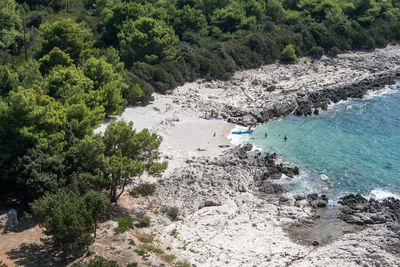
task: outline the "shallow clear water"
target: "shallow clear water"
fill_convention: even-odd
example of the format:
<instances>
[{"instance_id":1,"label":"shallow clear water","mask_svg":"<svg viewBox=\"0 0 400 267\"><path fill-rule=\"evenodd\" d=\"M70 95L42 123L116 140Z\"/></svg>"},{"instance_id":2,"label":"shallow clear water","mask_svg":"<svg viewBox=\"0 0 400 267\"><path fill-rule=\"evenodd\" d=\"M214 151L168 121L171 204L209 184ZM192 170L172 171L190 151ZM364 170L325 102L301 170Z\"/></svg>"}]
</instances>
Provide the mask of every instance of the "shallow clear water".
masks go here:
<instances>
[{"instance_id":1,"label":"shallow clear water","mask_svg":"<svg viewBox=\"0 0 400 267\"><path fill-rule=\"evenodd\" d=\"M293 179L286 178L284 182L292 189L292 193L317 192L328 194L332 198L337 199L347 193L356 192L364 195L379 198L391 196L400 197L400 92L399 82L395 88L378 91L364 99L355 99L342 102L331 107L317 116L308 117L290 116L258 126L253 134L242 138L241 142L251 141L256 147L275 152L285 160L293 163L301 169L301 175ZM283 139L286 134L287 142ZM264 138L267 132L268 137Z\"/></svg>"}]
</instances>

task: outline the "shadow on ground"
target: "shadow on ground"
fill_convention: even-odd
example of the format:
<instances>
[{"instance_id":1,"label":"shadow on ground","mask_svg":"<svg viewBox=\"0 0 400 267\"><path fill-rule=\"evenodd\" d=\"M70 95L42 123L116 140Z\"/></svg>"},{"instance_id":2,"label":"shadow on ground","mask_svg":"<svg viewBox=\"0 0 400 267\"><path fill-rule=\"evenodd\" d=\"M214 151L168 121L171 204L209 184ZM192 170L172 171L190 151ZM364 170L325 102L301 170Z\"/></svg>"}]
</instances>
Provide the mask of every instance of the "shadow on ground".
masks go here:
<instances>
[{"instance_id":1,"label":"shadow on ground","mask_svg":"<svg viewBox=\"0 0 400 267\"><path fill-rule=\"evenodd\" d=\"M13 249L7 252L8 257L14 261L16 266L42 267L43 266L65 266L72 262L76 260L79 256L65 256L61 253L55 250L50 242L46 240L43 244L29 243L31 244L24 243L17 249Z\"/></svg>"},{"instance_id":2,"label":"shadow on ground","mask_svg":"<svg viewBox=\"0 0 400 267\"><path fill-rule=\"evenodd\" d=\"M11 232L18 233L24 232L24 231L35 227L36 225L36 224L23 217L24 218L19 219L19 223L15 226L13 228L4 230L3 233Z\"/></svg>"}]
</instances>

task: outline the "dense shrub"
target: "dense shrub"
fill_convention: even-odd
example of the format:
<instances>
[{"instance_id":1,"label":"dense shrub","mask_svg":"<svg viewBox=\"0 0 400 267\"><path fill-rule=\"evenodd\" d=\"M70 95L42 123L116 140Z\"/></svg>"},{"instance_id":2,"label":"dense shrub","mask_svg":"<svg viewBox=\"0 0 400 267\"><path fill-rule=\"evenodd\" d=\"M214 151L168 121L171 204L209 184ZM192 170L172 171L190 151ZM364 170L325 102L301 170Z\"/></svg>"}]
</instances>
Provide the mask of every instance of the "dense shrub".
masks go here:
<instances>
[{"instance_id":1,"label":"dense shrub","mask_svg":"<svg viewBox=\"0 0 400 267\"><path fill-rule=\"evenodd\" d=\"M333 57L340 53L340 49L336 47L331 47L333 48L329 49L327 53L329 56L333 56Z\"/></svg>"},{"instance_id":2,"label":"dense shrub","mask_svg":"<svg viewBox=\"0 0 400 267\"><path fill-rule=\"evenodd\" d=\"M139 195L144 196L148 196L153 194L155 190L157 185L154 183L143 183L133 188L130 193L131 196L136 197Z\"/></svg>"},{"instance_id":3,"label":"dense shrub","mask_svg":"<svg viewBox=\"0 0 400 267\"><path fill-rule=\"evenodd\" d=\"M281 56L281 60L286 63L293 64L297 63L298 61L298 59L296 55L294 46L292 44L288 44L282 51Z\"/></svg>"},{"instance_id":4,"label":"dense shrub","mask_svg":"<svg viewBox=\"0 0 400 267\"><path fill-rule=\"evenodd\" d=\"M166 213L168 217L172 220L176 220L177 219L179 214L179 210L178 207L169 207L171 208L167 208Z\"/></svg>"},{"instance_id":5,"label":"dense shrub","mask_svg":"<svg viewBox=\"0 0 400 267\"><path fill-rule=\"evenodd\" d=\"M129 229L133 229L133 226L132 221L130 217L121 217L114 220L118 222L118 227L114 228L114 233L117 234L121 234L129 230Z\"/></svg>"},{"instance_id":6,"label":"dense shrub","mask_svg":"<svg viewBox=\"0 0 400 267\"><path fill-rule=\"evenodd\" d=\"M95 256L94 258L87 262L79 264L74 265L72 266L81 267L119 267L119 266L116 261L108 260L100 256Z\"/></svg>"},{"instance_id":7,"label":"dense shrub","mask_svg":"<svg viewBox=\"0 0 400 267\"><path fill-rule=\"evenodd\" d=\"M321 58L324 52L324 49L322 47L318 46L314 46L314 48L313 46L309 52L309 55L312 57L317 58Z\"/></svg>"},{"instance_id":8,"label":"dense shrub","mask_svg":"<svg viewBox=\"0 0 400 267\"><path fill-rule=\"evenodd\" d=\"M145 213L139 213L137 216L137 220L139 224L140 227L149 227L150 225L150 221L151 221L150 217L146 216Z\"/></svg>"}]
</instances>

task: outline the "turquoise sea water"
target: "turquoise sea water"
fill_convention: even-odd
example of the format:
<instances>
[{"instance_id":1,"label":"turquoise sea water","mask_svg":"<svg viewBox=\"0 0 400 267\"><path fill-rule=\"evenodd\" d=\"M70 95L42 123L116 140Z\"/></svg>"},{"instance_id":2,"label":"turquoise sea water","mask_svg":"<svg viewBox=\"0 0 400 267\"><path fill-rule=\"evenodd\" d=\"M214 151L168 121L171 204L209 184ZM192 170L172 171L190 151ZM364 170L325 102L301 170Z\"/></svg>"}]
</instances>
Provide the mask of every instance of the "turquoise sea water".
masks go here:
<instances>
[{"instance_id":1,"label":"turquoise sea water","mask_svg":"<svg viewBox=\"0 0 400 267\"><path fill-rule=\"evenodd\" d=\"M244 137L240 142L251 142L257 147L270 152L276 152L283 160L291 162L301 169L301 174L293 179L285 178L283 182L290 188L293 194L313 192L324 193L337 200L341 196L347 193L357 193L378 198L384 198L389 196L400 197L400 91L398 82L396 87L389 88L373 93L364 99L355 99L342 102L332 106L326 111L317 116L308 117L290 116L256 127L255 132L251 135ZM283 141L286 134L287 142ZM264 138L267 132L268 137Z\"/></svg>"}]
</instances>

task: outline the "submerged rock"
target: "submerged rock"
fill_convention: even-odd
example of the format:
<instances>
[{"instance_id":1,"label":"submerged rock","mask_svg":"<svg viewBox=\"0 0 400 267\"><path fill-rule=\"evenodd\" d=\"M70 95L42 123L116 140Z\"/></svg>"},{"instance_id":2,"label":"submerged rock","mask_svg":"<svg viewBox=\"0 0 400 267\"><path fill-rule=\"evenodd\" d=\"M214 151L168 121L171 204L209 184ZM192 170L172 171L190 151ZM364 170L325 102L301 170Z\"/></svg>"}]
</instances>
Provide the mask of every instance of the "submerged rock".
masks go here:
<instances>
[{"instance_id":1,"label":"submerged rock","mask_svg":"<svg viewBox=\"0 0 400 267\"><path fill-rule=\"evenodd\" d=\"M282 185L269 182L264 182L260 188L260 192L261 191L267 194L279 194L285 192L285 190L283 186Z\"/></svg>"},{"instance_id":2,"label":"submerged rock","mask_svg":"<svg viewBox=\"0 0 400 267\"><path fill-rule=\"evenodd\" d=\"M328 197L325 195L319 195L315 193L313 194L308 194L306 198L302 198L297 196L295 199L297 200L295 201L301 201L304 199L306 199L307 200L309 205L314 208L324 208L327 206L328 202Z\"/></svg>"}]
</instances>

